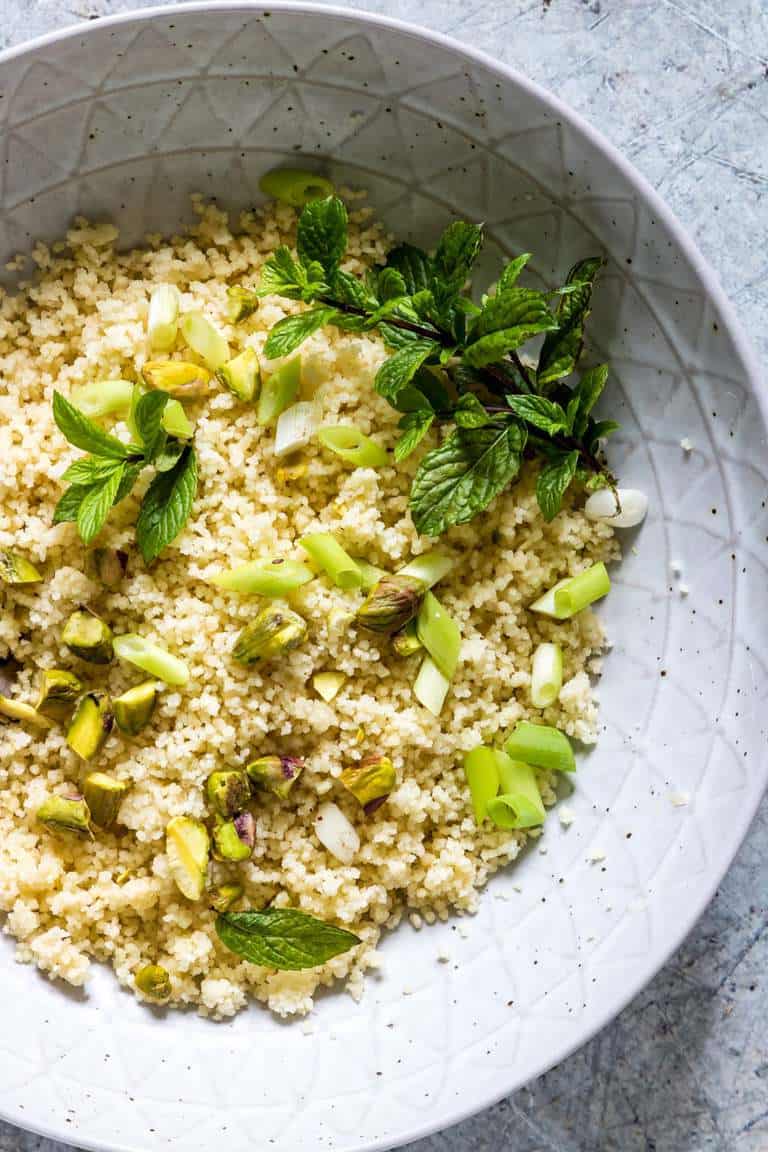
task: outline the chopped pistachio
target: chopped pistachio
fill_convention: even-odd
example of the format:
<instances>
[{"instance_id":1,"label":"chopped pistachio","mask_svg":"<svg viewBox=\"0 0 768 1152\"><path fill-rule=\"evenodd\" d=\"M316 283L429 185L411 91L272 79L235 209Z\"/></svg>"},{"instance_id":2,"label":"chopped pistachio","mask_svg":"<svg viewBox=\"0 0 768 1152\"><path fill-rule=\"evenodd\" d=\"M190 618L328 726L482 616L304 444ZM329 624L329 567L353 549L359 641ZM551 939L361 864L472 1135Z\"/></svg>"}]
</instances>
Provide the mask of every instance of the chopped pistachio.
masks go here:
<instances>
[{"instance_id":1,"label":"chopped pistachio","mask_svg":"<svg viewBox=\"0 0 768 1152\"><path fill-rule=\"evenodd\" d=\"M210 905L216 912L221 913L225 912L232 908L235 903L242 898L244 891L243 885L236 882L230 882L213 887L209 890L208 897Z\"/></svg>"},{"instance_id":2,"label":"chopped pistachio","mask_svg":"<svg viewBox=\"0 0 768 1152\"><path fill-rule=\"evenodd\" d=\"M25 558L12 550L2 549L0 553L0 581L9 585L21 585L40 582L43 578L37 568Z\"/></svg>"},{"instance_id":3,"label":"chopped pistachio","mask_svg":"<svg viewBox=\"0 0 768 1152\"><path fill-rule=\"evenodd\" d=\"M70 748L84 760L90 760L101 750L112 729L114 720L109 696L105 692L91 691L81 697L67 732L66 739Z\"/></svg>"},{"instance_id":4,"label":"chopped pistachio","mask_svg":"<svg viewBox=\"0 0 768 1152\"><path fill-rule=\"evenodd\" d=\"M210 849L210 837L205 825L199 820L189 817L179 816L170 820L166 828L166 851L171 875L180 892L190 900L200 900L204 893L208 867L208 857Z\"/></svg>"},{"instance_id":5,"label":"chopped pistachio","mask_svg":"<svg viewBox=\"0 0 768 1152\"><path fill-rule=\"evenodd\" d=\"M327 703L332 702L345 683L346 677L344 673L329 671L314 674L312 678L312 683L315 690L322 699Z\"/></svg>"},{"instance_id":6,"label":"chopped pistachio","mask_svg":"<svg viewBox=\"0 0 768 1152\"><path fill-rule=\"evenodd\" d=\"M80 679L72 673L61 669L46 669L41 673L39 698L35 707L37 712L53 720L61 721L65 719L71 712L83 688Z\"/></svg>"},{"instance_id":7,"label":"chopped pistachio","mask_svg":"<svg viewBox=\"0 0 768 1152\"><path fill-rule=\"evenodd\" d=\"M0 696L0 716L8 720L29 724L31 726L43 729L49 729L54 726L52 721L39 713L36 709L27 704L5 696Z\"/></svg>"},{"instance_id":8,"label":"chopped pistachio","mask_svg":"<svg viewBox=\"0 0 768 1152\"><path fill-rule=\"evenodd\" d=\"M146 997L153 1000L164 1001L170 997L172 990L170 975L164 967L154 964L144 966L137 971L134 978L136 988Z\"/></svg>"},{"instance_id":9,"label":"chopped pistachio","mask_svg":"<svg viewBox=\"0 0 768 1152\"><path fill-rule=\"evenodd\" d=\"M359 764L344 769L340 776L340 782L359 802L368 816L373 813L385 800L394 788L397 782L394 766L388 757L381 755L373 755L363 759Z\"/></svg>"},{"instance_id":10,"label":"chopped pistachio","mask_svg":"<svg viewBox=\"0 0 768 1152\"><path fill-rule=\"evenodd\" d=\"M128 559L128 554L123 550L111 548L96 548L86 552L86 574L107 588L112 589L119 585L126 572Z\"/></svg>"},{"instance_id":11,"label":"chopped pistachio","mask_svg":"<svg viewBox=\"0 0 768 1152\"><path fill-rule=\"evenodd\" d=\"M148 680L128 690L113 700L112 705L115 720L120 730L129 735L136 735L147 725L153 714L158 694L158 686L156 681Z\"/></svg>"},{"instance_id":12,"label":"chopped pistachio","mask_svg":"<svg viewBox=\"0 0 768 1152\"><path fill-rule=\"evenodd\" d=\"M85 800L90 810L93 823L99 827L106 829L110 828L115 822L121 804L129 785L101 772L92 772L87 775L83 783L83 792Z\"/></svg>"},{"instance_id":13,"label":"chopped pistachio","mask_svg":"<svg viewBox=\"0 0 768 1152\"><path fill-rule=\"evenodd\" d=\"M300 479L305 476L308 470L308 465L303 461L293 465L277 468L275 473L278 483L283 484Z\"/></svg>"},{"instance_id":14,"label":"chopped pistachio","mask_svg":"<svg viewBox=\"0 0 768 1152\"><path fill-rule=\"evenodd\" d=\"M283 799L287 797L304 769L305 763L304 758L273 755L268 755L255 760L246 766L246 771L253 786L258 789L267 791Z\"/></svg>"},{"instance_id":15,"label":"chopped pistachio","mask_svg":"<svg viewBox=\"0 0 768 1152\"><path fill-rule=\"evenodd\" d=\"M67 621L62 634L62 642L77 656L87 662L99 664L107 664L113 659L113 638L111 630L106 623L88 609L79 609L72 613Z\"/></svg>"},{"instance_id":16,"label":"chopped pistachio","mask_svg":"<svg viewBox=\"0 0 768 1152\"><path fill-rule=\"evenodd\" d=\"M406 657L414 654L424 647L418 637L415 619L411 620L402 630L395 634L392 640L392 644L395 651L400 657Z\"/></svg>"},{"instance_id":17,"label":"chopped pistachio","mask_svg":"<svg viewBox=\"0 0 768 1152\"><path fill-rule=\"evenodd\" d=\"M228 309L228 317L231 323L236 324L250 317L259 307L259 298L256 294L240 286L233 286L227 289Z\"/></svg>"},{"instance_id":18,"label":"chopped pistachio","mask_svg":"<svg viewBox=\"0 0 768 1152\"><path fill-rule=\"evenodd\" d=\"M251 855L255 841L255 822L252 813L243 813L234 819L222 822L216 825L213 832L214 848L214 855L221 861L240 862L248 859Z\"/></svg>"},{"instance_id":19,"label":"chopped pistachio","mask_svg":"<svg viewBox=\"0 0 768 1152\"><path fill-rule=\"evenodd\" d=\"M209 804L220 817L227 819L235 816L245 808L251 799L249 780L245 771L233 770L216 770L208 777L206 785L206 793Z\"/></svg>"},{"instance_id":20,"label":"chopped pistachio","mask_svg":"<svg viewBox=\"0 0 768 1152\"><path fill-rule=\"evenodd\" d=\"M164 391L176 398L196 399L208 395L210 389L211 373L207 368L191 362L170 360L149 362L145 363L141 371L145 381L150 388Z\"/></svg>"},{"instance_id":21,"label":"chopped pistachio","mask_svg":"<svg viewBox=\"0 0 768 1152\"><path fill-rule=\"evenodd\" d=\"M53 795L47 798L38 809L36 814L37 820L46 826L51 832L69 832L82 836L91 836L89 808L85 800L79 796L68 797Z\"/></svg>"},{"instance_id":22,"label":"chopped pistachio","mask_svg":"<svg viewBox=\"0 0 768 1152\"><path fill-rule=\"evenodd\" d=\"M262 609L254 620L241 631L233 650L233 656L237 662L247 666L288 653L300 645L307 636L307 625L302 617L287 607L276 603L269 603Z\"/></svg>"},{"instance_id":23,"label":"chopped pistachio","mask_svg":"<svg viewBox=\"0 0 768 1152\"><path fill-rule=\"evenodd\" d=\"M247 346L240 354L218 368L215 377L237 397L244 402L252 402L258 395L261 382L260 369L258 357L254 349Z\"/></svg>"},{"instance_id":24,"label":"chopped pistachio","mask_svg":"<svg viewBox=\"0 0 768 1152\"><path fill-rule=\"evenodd\" d=\"M425 590L422 581L396 574L383 577L374 587L358 610L356 616L358 624L369 631L391 635L401 630L417 615Z\"/></svg>"}]
</instances>

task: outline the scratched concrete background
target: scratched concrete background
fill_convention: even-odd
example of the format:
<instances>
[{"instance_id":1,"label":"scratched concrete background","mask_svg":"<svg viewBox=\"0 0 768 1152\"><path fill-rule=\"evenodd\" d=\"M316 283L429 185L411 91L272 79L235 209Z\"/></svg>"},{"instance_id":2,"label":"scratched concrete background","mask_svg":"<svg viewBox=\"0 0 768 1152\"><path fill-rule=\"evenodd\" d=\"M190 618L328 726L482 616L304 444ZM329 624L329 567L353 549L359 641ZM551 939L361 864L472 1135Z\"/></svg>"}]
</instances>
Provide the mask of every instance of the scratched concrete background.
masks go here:
<instances>
[{"instance_id":1,"label":"scratched concrete background","mask_svg":"<svg viewBox=\"0 0 768 1152\"><path fill-rule=\"evenodd\" d=\"M359 0L357 7L420 22L493 53L556 92L609 136L664 195L719 273L765 363L768 359L768 14L767 0L434 0ZM409 1147L408 1152L768 1152L768 853L768 806L767 802L709 910L670 964L616 1021L590 1044L550 1073L482 1115ZM143 5L137 0L0 0L0 48L73 22ZM0 1124L0 1152L67 1152L63 1147Z\"/></svg>"}]
</instances>

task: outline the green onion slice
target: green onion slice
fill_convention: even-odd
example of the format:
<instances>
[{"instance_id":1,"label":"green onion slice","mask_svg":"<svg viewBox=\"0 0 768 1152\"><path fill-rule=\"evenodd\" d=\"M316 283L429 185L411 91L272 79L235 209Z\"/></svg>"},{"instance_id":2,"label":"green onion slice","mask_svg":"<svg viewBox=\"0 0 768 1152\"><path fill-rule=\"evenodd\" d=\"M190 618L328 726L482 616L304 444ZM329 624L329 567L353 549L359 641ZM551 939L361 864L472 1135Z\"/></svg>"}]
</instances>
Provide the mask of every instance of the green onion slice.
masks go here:
<instances>
[{"instance_id":1,"label":"green onion slice","mask_svg":"<svg viewBox=\"0 0 768 1152\"><path fill-rule=\"evenodd\" d=\"M575 770L576 766L573 750L567 737L556 728L520 720L506 742L504 747L507 754L514 760L518 760L530 765L551 770L571 772Z\"/></svg>"},{"instance_id":2,"label":"green onion slice","mask_svg":"<svg viewBox=\"0 0 768 1152\"><path fill-rule=\"evenodd\" d=\"M559 645L552 643L540 643L534 652L532 661L531 684L531 701L535 707L545 708L552 704L557 699L563 680L563 668L562 651Z\"/></svg>"},{"instance_id":3,"label":"green onion slice","mask_svg":"<svg viewBox=\"0 0 768 1152\"><path fill-rule=\"evenodd\" d=\"M430 588L440 581L452 570L455 562L453 558L439 549L436 549L412 559L409 563L399 570L398 575L407 576L421 581L426 588Z\"/></svg>"},{"instance_id":4,"label":"green onion slice","mask_svg":"<svg viewBox=\"0 0 768 1152\"><path fill-rule=\"evenodd\" d=\"M163 410L161 421L163 427L167 433L180 439L190 439L194 433L194 426L187 416L180 402L175 399L170 399Z\"/></svg>"},{"instance_id":5,"label":"green onion slice","mask_svg":"<svg viewBox=\"0 0 768 1152\"><path fill-rule=\"evenodd\" d=\"M326 178L316 173L301 169L283 168L269 171L259 180L259 187L264 195L297 208L302 207L313 200L325 198L334 194L334 185Z\"/></svg>"},{"instance_id":6,"label":"green onion slice","mask_svg":"<svg viewBox=\"0 0 768 1152\"><path fill-rule=\"evenodd\" d=\"M189 672L186 664L159 645L137 634L124 634L113 638L114 652L119 658L139 668L160 680L172 685L184 686L189 680Z\"/></svg>"},{"instance_id":7,"label":"green onion slice","mask_svg":"<svg viewBox=\"0 0 768 1152\"><path fill-rule=\"evenodd\" d=\"M173 349L177 337L180 294L174 285L159 285L151 294L148 317L147 333L150 346L153 351L168 353Z\"/></svg>"},{"instance_id":8,"label":"green onion slice","mask_svg":"<svg viewBox=\"0 0 768 1152\"><path fill-rule=\"evenodd\" d=\"M299 544L330 577L338 587L347 590L360 588L362 584L362 574L359 567L330 533L319 532L306 535L299 540Z\"/></svg>"},{"instance_id":9,"label":"green onion slice","mask_svg":"<svg viewBox=\"0 0 768 1152\"><path fill-rule=\"evenodd\" d=\"M600 562L593 565L576 576L560 581L556 584L530 606L530 610L561 620L570 618L590 604L606 595L610 590L610 579L604 563Z\"/></svg>"},{"instance_id":10,"label":"green onion slice","mask_svg":"<svg viewBox=\"0 0 768 1152\"><path fill-rule=\"evenodd\" d=\"M71 401L73 405L91 419L97 419L116 414L126 415L130 409L135 385L121 378L96 382L91 382L74 389L71 396Z\"/></svg>"},{"instance_id":11,"label":"green onion slice","mask_svg":"<svg viewBox=\"0 0 768 1152\"><path fill-rule=\"evenodd\" d=\"M414 694L419 702L436 717L440 715L450 683L428 653L422 663L413 688Z\"/></svg>"},{"instance_id":12,"label":"green onion slice","mask_svg":"<svg viewBox=\"0 0 768 1152\"><path fill-rule=\"evenodd\" d=\"M224 337L207 319L201 311L191 311L183 315L180 320L180 326L183 337L186 343L205 363L208 368L214 372L230 359L229 345Z\"/></svg>"},{"instance_id":13,"label":"green onion slice","mask_svg":"<svg viewBox=\"0 0 768 1152\"><path fill-rule=\"evenodd\" d=\"M417 616L417 632L418 638L444 676L450 681L454 676L459 659L461 644L461 635L458 626L433 594L427 590Z\"/></svg>"},{"instance_id":14,"label":"green onion slice","mask_svg":"<svg viewBox=\"0 0 768 1152\"><path fill-rule=\"evenodd\" d=\"M358 557L355 557L355 562L360 570L362 577L361 590L367 594L387 574L385 570L369 562Z\"/></svg>"},{"instance_id":15,"label":"green onion slice","mask_svg":"<svg viewBox=\"0 0 768 1152\"><path fill-rule=\"evenodd\" d=\"M318 430L318 438L323 445L345 461L359 467L379 468L388 464L389 460L385 449L364 434L355 425L325 425Z\"/></svg>"},{"instance_id":16,"label":"green onion slice","mask_svg":"<svg viewBox=\"0 0 768 1152\"><path fill-rule=\"evenodd\" d=\"M465 755L463 766L471 797L476 822L478 826L482 824L486 817L489 803L496 797L500 784L499 765L495 749L480 745Z\"/></svg>"},{"instance_id":17,"label":"green onion slice","mask_svg":"<svg viewBox=\"0 0 768 1152\"><path fill-rule=\"evenodd\" d=\"M282 412L292 404L298 392L301 381L301 357L297 356L284 363L263 382L257 408L257 421L262 427L274 423Z\"/></svg>"},{"instance_id":18,"label":"green onion slice","mask_svg":"<svg viewBox=\"0 0 768 1152\"><path fill-rule=\"evenodd\" d=\"M298 561L277 559L270 562L251 562L220 573L210 579L210 583L229 591L250 595L260 595L272 598L279 598L295 590L313 579L314 574L308 566Z\"/></svg>"},{"instance_id":19,"label":"green onion slice","mask_svg":"<svg viewBox=\"0 0 768 1152\"><path fill-rule=\"evenodd\" d=\"M538 826L544 822L546 814L533 767L526 763L513 759L502 751L494 751L498 766L500 794L487 803L487 814L498 827L510 829L520 829Z\"/></svg>"}]
</instances>

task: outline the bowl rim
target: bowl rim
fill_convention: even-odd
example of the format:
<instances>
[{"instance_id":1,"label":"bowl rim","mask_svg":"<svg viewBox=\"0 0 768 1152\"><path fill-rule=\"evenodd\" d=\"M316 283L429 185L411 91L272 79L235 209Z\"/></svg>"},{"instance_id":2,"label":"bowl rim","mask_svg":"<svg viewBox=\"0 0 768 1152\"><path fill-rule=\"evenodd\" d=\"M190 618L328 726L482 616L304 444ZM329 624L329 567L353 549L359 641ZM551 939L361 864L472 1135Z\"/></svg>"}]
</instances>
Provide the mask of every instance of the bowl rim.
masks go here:
<instances>
[{"instance_id":1,"label":"bowl rim","mask_svg":"<svg viewBox=\"0 0 768 1152\"><path fill-rule=\"evenodd\" d=\"M0 66L54 44L85 35L94 30L194 13L241 12L256 15L260 11L322 15L390 30L439 46L473 61L505 81L518 86L575 129L604 154L670 230L678 246L700 278L706 297L714 303L726 324L765 425L768 429L768 387L761 381L760 362L715 271L675 213L647 179L614 144L577 111L545 87L485 51L417 23L360 9L307 0L272 0L268 3L239 0L185 0L128 10L91 21L80 20L52 32L25 40L0 52ZM447 1107L438 1120L431 1119L392 1140L380 1136L355 1146L355 1152L385 1152L442 1131L486 1110L533 1081L578 1051L615 1019L658 974L685 940L709 905L748 834L768 786L768 769L764 769L763 785L752 805L744 810L734 836L727 863L691 901L686 918L669 933L664 947L654 954L652 965L606 1008L598 1013L575 1041L564 1044L554 1057L543 1060L521 1084L513 1083L500 1093L497 1088L472 1100ZM67 1144L73 1134L78 1136L77 1146L97 1152L145 1152L137 1143L114 1142L107 1145L61 1127L31 1120L26 1114L0 1106L0 1119L27 1131Z\"/></svg>"}]
</instances>

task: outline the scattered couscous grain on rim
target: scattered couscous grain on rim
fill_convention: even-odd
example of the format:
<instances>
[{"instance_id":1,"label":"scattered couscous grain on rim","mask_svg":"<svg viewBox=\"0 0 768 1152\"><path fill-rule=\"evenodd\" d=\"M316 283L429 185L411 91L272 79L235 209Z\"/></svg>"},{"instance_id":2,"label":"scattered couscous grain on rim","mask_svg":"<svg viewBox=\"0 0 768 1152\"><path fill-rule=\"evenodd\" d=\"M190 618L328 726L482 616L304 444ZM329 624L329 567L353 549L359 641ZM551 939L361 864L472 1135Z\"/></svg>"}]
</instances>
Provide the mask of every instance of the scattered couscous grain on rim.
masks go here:
<instances>
[{"instance_id":1,"label":"scattered couscous grain on rim","mask_svg":"<svg viewBox=\"0 0 768 1152\"><path fill-rule=\"evenodd\" d=\"M63 473L76 455L53 424L51 395L106 378L134 380L148 356L146 330L150 294L158 283L177 285L183 310L200 309L226 336L233 354L248 345L261 354L271 326L298 305L267 296L256 313L236 327L227 322L227 285L256 283L259 268L279 244L295 240L296 213L280 205L244 215L233 231L224 212L197 201L198 222L188 235L120 253L116 228L79 221L63 245L35 250L39 274L15 295L0 296L0 546L18 549L42 569L44 583L5 588L0 627L0 661L12 655L20 666L12 694L33 703L41 669L80 666L61 644L61 631L72 610L88 605L118 633L142 633L185 660L190 683L162 690L151 725L130 740L114 731L98 757L98 768L131 785L120 807L118 829L90 839L53 837L34 818L45 796L78 784L81 769L60 725L43 732L5 723L0 729L0 907L21 959L78 986L86 982L92 960L110 962L122 984L133 989L137 969L156 963L170 974L172 1003L195 1005L205 1016L230 1016L255 997L283 1016L310 1011L314 989L341 979L359 997L366 968L376 967L379 935L409 913L431 922L456 910L471 912L489 875L517 856L527 833L475 825L460 762L479 743L496 741L521 718L539 719L588 744L596 738L596 712L590 682L604 644L600 624L589 609L559 623L526 611L533 599L563 577L619 555L611 527L588 518L570 502L550 524L539 513L531 470L473 523L451 529L441 541L456 563L440 586L440 599L462 630L461 662L439 719L420 706L411 691L419 657L393 657L389 638L362 631L350 619L359 598L316 578L291 594L290 603L309 624L308 641L276 663L244 669L230 658L234 641L259 604L209 584L215 573L255 558L307 559L297 542L308 531L331 531L347 551L391 572L431 545L416 534L407 508L414 458L396 467L353 469L313 441L301 450L300 468L274 458L272 432L258 425L254 410L223 389L191 405L201 482L192 514L178 538L151 567L144 566L132 540L141 487L112 512L98 543L129 552L127 575L110 591L85 575L85 550L73 524L51 525ZM277 972L242 960L223 946L214 929L215 911L182 898L169 872L165 827L174 816L205 817L205 781L212 771L273 753L306 758L306 768L286 802L268 794L255 807L255 851L244 864L213 863L215 882L241 881L248 907L295 907L357 933L360 945L317 968ZM324 328L302 346L301 398L315 398L325 423L351 422L387 449L396 439L398 414L371 389L385 350L377 335ZM398 780L386 803L368 818L337 781L343 769L374 753L390 758ZM530 707L531 658L536 645L555 638L563 650L564 682L557 701L543 710ZM317 808L330 799L347 814L361 842L349 865L334 859L313 833ZM352 213L346 269L355 273L385 258L388 240L364 208ZM90 684L118 696L141 678L117 661L88 671ZM329 703L318 694L312 677L323 670L344 674L343 685ZM539 773L544 802L554 803L553 780Z\"/></svg>"}]
</instances>

